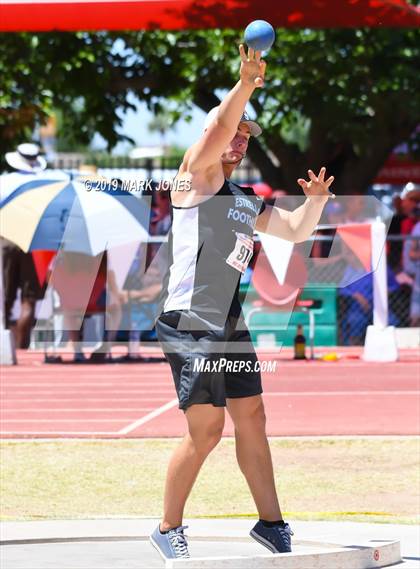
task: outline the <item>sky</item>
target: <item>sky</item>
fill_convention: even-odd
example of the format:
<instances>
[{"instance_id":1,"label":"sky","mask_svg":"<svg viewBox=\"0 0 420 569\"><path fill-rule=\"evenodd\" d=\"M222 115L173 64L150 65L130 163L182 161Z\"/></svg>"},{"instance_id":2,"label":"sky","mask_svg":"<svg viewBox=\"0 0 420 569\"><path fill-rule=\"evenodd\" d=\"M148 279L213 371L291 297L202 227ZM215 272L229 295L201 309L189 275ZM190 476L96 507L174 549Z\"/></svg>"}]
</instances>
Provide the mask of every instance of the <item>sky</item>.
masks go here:
<instances>
[{"instance_id":1,"label":"sky","mask_svg":"<svg viewBox=\"0 0 420 569\"><path fill-rule=\"evenodd\" d=\"M153 146L161 144L161 137L159 133L150 133L147 128L154 115L148 111L146 103L137 102L137 111L128 110L123 117L123 124L121 132L131 137L135 140L137 146ZM201 134L205 117L205 113L196 106L193 111L193 117L191 122L179 121L174 129L168 132L165 140L166 144L175 144L186 148L198 140ZM113 150L112 154L126 154L132 147L126 143L119 143ZM92 147L99 150L106 147L105 141L97 134L92 142Z\"/></svg>"}]
</instances>

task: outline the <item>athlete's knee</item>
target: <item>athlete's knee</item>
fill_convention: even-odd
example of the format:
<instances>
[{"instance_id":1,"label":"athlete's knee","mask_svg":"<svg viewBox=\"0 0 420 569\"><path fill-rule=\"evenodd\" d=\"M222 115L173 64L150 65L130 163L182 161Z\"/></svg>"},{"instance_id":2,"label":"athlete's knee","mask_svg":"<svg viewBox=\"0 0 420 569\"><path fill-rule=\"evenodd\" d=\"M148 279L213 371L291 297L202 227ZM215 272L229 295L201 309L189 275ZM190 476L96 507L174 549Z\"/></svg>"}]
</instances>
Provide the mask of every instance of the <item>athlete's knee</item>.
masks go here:
<instances>
[{"instance_id":1,"label":"athlete's knee","mask_svg":"<svg viewBox=\"0 0 420 569\"><path fill-rule=\"evenodd\" d=\"M188 424L189 430L189 435L197 452L205 456L211 452L218 444L222 436L224 425L224 415L217 412L217 416L208 418L203 416L201 420L190 420Z\"/></svg>"},{"instance_id":2,"label":"athlete's knee","mask_svg":"<svg viewBox=\"0 0 420 569\"><path fill-rule=\"evenodd\" d=\"M261 429L265 430L266 422L266 417L264 405L261 399L256 405L251 408L248 421L252 426L253 429Z\"/></svg>"},{"instance_id":3,"label":"athlete's knee","mask_svg":"<svg viewBox=\"0 0 420 569\"><path fill-rule=\"evenodd\" d=\"M232 415L233 422L237 431L251 430L255 432L258 430L265 430L266 422L266 417L264 405L261 397L258 398L244 399L239 404Z\"/></svg>"},{"instance_id":4,"label":"athlete's knee","mask_svg":"<svg viewBox=\"0 0 420 569\"><path fill-rule=\"evenodd\" d=\"M213 425L207 425L202 428L188 431L189 433L197 452L206 456L208 454L217 446L221 439L223 430L223 426L219 424Z\"/></svg>"}]
</instances>

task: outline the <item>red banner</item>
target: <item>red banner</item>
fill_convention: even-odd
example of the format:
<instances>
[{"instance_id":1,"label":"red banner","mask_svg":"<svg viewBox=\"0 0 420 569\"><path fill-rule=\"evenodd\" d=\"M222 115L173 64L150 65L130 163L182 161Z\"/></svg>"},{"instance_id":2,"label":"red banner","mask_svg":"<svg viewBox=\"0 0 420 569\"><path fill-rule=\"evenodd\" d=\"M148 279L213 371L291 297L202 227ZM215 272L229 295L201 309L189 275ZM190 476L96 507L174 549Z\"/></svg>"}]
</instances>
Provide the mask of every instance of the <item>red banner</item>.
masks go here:
<instances>
[{"instance_id":1,"label":"red banner","mask_svg":"<svg viewBox=\"0 0 420 569\"><path fill-rule=\"evenodd\" d=\"M249 22L255 19L266 19L275 27L321 28L336 27L420 27L420 9L401 0L283 0L275 2L263 2L253 0L147 0L0 0L0 31L66 31L89 30L146 30L161 29L172 30L222 28L244 29Z\"/></svg>"},{"instance_id":2,"label":"red banner","mask_svg":"<svg viewBox=\"0 0 420 569\"><path fill-rule=\"evenodd\" d=\"M420 162L411 161L395 156L391 156L387 161L376 177L373 183L382 184L386 184L403 185L410 182L420 184Z\"/></svg>"}]
</instances>

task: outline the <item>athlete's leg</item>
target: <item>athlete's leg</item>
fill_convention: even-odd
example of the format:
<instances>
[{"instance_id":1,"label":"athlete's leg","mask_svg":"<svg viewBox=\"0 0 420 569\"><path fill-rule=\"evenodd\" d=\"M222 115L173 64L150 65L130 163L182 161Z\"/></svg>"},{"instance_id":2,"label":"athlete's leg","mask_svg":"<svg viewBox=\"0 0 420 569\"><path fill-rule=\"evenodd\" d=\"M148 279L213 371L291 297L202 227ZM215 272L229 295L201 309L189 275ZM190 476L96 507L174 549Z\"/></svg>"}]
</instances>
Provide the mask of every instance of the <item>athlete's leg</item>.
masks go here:
<instances>
[{"instance_id":1,"label":"athlete's leg","mask_svg":"<svg viewBox=\"0 0 420 569\"><path fill-rule=\"evenodd\" d=\"M22 299L21 304L21 312L16 324L15 330L16 334L16 347L23 349L27 349L30 344L30 339L31 331L35 321L35 307L36 299Z\"/></svg>"},{"instance_id":2,"label":"athlete's leg","mask_svg":"<svg viewBox=\"0 0 420 569\"><path fill-rule=\"evenodd\" d=\"M184 412L188 423L188 433L174 453L169 464L166 481L164 503L164 515L160 526L161 532L182 525L184 507L203 462L211 451L219 442L222 434L224 423L224 408L214 406L210 404L193 404Z\"/></svg>"},{"instance_id":3,"label":"athlete's leg","mask_svg":"<svg viewBox=\"0 0 420 569\"><path fill-rule=\"evenodd\" d=\"M257 507L260 519L268 521L277 521L282 519L280 508L275 486L273 468L270 450L265 430L265 416L264 407L261 395L247 397L227 399L227 409L232 419L235 429L236 454L238 463L246 479Z\"/></svg>"}]
</instances>

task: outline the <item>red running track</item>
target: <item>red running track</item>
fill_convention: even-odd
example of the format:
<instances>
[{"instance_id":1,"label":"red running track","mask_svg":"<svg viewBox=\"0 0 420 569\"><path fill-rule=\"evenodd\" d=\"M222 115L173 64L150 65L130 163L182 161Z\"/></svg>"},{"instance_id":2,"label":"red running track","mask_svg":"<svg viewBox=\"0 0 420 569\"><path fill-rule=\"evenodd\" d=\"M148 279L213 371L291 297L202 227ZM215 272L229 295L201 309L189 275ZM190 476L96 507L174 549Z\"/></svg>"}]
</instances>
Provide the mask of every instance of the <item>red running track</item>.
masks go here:
<instances>
[{"instance_id":1,"label":"red running track","mask_svg":"<svg viewBox=\"0 0 420 569\"><path fill-rule=\"evenodd\" d=\"M184 435L186 422L178 407L169 367L166 363L118 364L44 364L41 354L21 351L18 355L19 366L3 367L1 377L1 437L6 438L31 438L78 437L82 438L167 437ZM419 361L414 352L404 351L399 362L377 364L364 362L357 358L354 347L351 354L339 348L344 357L337 362L312 361L296 362L290 359L290 351L286 350L275 354L260 353L260 360L276 359L277 372L263 373L264 394L268 434L274 436L371 435L418 435L420 431L420 382ZM233 435L232 423L227 415L225 435Z\"/></svg>"}]
</instances>

